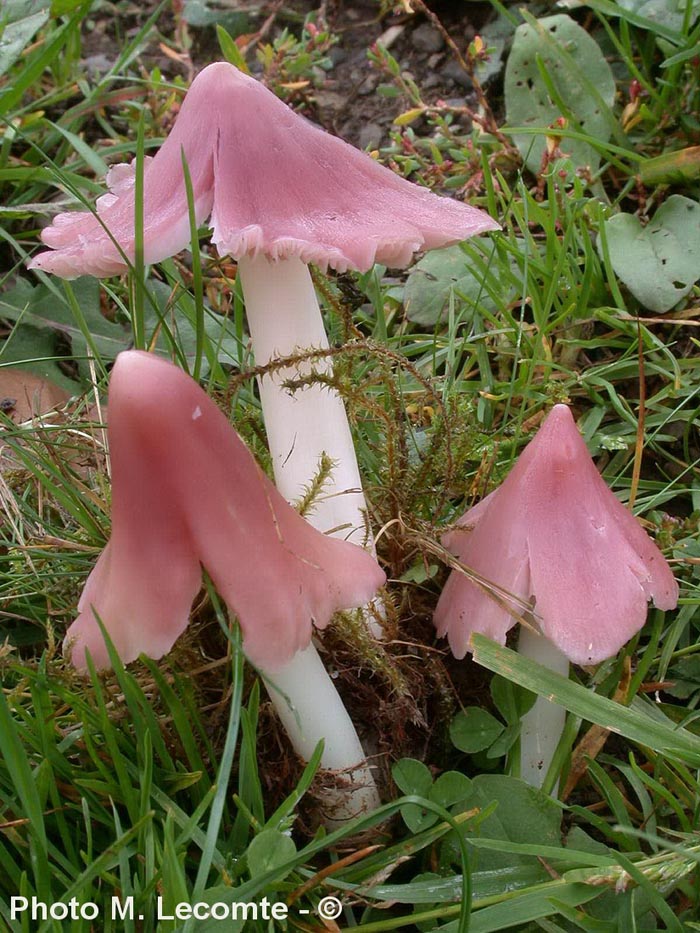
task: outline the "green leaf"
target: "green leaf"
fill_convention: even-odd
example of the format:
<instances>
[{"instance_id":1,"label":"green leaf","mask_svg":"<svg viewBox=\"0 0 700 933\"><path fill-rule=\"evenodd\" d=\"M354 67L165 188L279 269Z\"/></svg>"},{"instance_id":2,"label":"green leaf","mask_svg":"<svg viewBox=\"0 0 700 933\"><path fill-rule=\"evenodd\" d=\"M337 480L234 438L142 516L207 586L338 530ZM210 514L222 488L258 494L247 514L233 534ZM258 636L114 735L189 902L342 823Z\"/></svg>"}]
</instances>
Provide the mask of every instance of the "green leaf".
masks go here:
<instances>
[{"instance_id":1,"label":"green leaf","mask_svg":"<svg viewBox=\"0 0 700 933\"><path fill-rule=\"evenodd\" d=\"M389 901L406 904L430 904L456 902L461 894L461 877L457 875L446 877L426 873L412 878L409 883L378 885L367 890L367 895L382 901ZM476 871L472 873L473 892L475 901L485 898L497 897L505 891L512 891L542 882L541 867L537 865L516 865L495 871Z\"/></svg>"},{"instance_id":2,"label":"green leaf","mask_svg":"<svg viewBox=\"0 0 700 933\"><path fill-rule=\"evenodd\" d=\"M656 33L659 26L678 32L682 29L685 15L686 3L678 0L617 0L617 4L623 12L618 15L623 16L627 13L632 13L637 18L633 21L641 27ZM700 9L700 3L696 0L691 3L691 24Z\"/></svg>"},{"instance_id":3,"label":"green leaf","mask_svg":"<svg viewBox=\"0 0 700 933\"><path fill-rule=\"evenodd\" d=\"M506 15L499 15L485 26L480 32L480 36L489 52L488 56L482 60L478 60L475 65L475 75L479 82L483 85L500 73L503 67L503 61L507 46L511 40L516 26Z\"/></svg>"},{"instance_id":4,"label":"green leaf","mask_svg":"<svg viewBox=\"0 0 700 933\"><path fill-rule=\"evenodd\" d=\"M68 378L58 364L60 357L56 354L55 335L45 328L41 329L27 325L22 324L14 326L11 333L0 345L0 364L21 367L63 388L72 395L80 394L82 388L78 383Z\"/></svg>"},{"instance_id":5,"label":"green leaf","mask_svg":"<svg viewBox=\"0 0 700 933\"><path fill-rule=\"evenodd\" d=\"M22 98L26 90L34 84L47 66L57 57L61 48L68 40L77 27L77 17L75 17L51 35L50 39L41 45L36 53L28 56L25 61L24 66L17 78L8 84L0 93L0 114L7 114L17 105Z\"/></svg>"},{"instance_id":6,"label":"green leaf","mask_svg":"<svg viewBox=\"0 0 700 933\"><path fill-rule=\"evenodd\" d=\"M673 681L672 685L664 688L666 692L675 697L682 699L687 699L696 692L700 690L700 654L681 658L669 669L669 676Z\"/></svg>"},{"instance_id":7,"label":"green leaf","mask_svg":"<svg viewBox=\"0 0 700 933\"><path fill-rule=\"evenodd\" d=\"M85 3L85 0L53 0L51 7L51 14L56 17L72 13Z\"/></svg>"},{"instance_id":8,"label":"green leaf","mask_svg":"<svg viewBox=\"0 0 700 933\"><path fill-rule=\"evenodd\" d=\"M506 755L521 735L521 728L520 724L512 724L505 728L496 740L488 749L486 753L487 759L495 759Z\"/></svg>"},{"instance_id":9,"label":"green leaf","mask_svg":"<svg viewBox=\"0 0 700 933\"><path fill-rule=\"evenodd\" d=\"M12 786L18 800L22 806L22 811L28 819L28 830L36 878L37 891L45 896L50 889L50 876L48 872L48 845L42 804L31 764L3 691L0 689L0 740L3 752L3 759L12 781Z\"/></svg>"},{"instance_id":10,"label":"green leaf","mask_svg":"<svg viewBox=\"0 0 700 933\"><path fill-rule=\"evenodd\" d=\"M574 906L578 906L600 896L600 890L591 885L556 881L548 885L533 889L529 889L500 903L493 904L476 911L470 917L470 933L496 933L514 927L521 929L532 929L525 926L528 922L559 914L558 903ZM440 933L458 933L458 923L453 922L440 927Z\"/></svg>"},{"instance_id":11,"label":"green leaf","mask_svg":"<svg viewBox=\"0 0 700 933\"><path fill-rule=\"evenodd\" d=\"M675 183L680 184L692 182L700 176L700 145L664 153L657 157L645 159L639 164L639 174L642 181L645 185L653 185L667 183Z\"/></svg>"},{"instance_id":12,"label":"green leaf","mask_svg":"<svg viewBox=\"0 0 700 933\"><path fill-rule=\"evenodd\" d=\"M546 144L546 130L561 117L574 121L578 128L588 136L606 142L613 133L613 124L610 109L615 99L615 81L610 67L594 39L568 15L560 14L520 25L516 31L512 49L506 67L504 88L507 120L512 126L542 128L541 135L513 134L513 138L528 168L535 173L539 171ZM595 170L599 163L599 153L587 142L579 139L563 138L560 145L577 166L588 166Z\"/></svg>"},{"instance_id":13,"label":"green leaf","mask_svg":"<svg viewBox=\"0 0 700 933\"><path fill-rule=\"evenodd\" d=\"M700 276L700 203L680 195L672 195L659 209L650 223L643 227L636 216L624 213L617 214L605 223L605 237L611 262L616 274L640 303L648 310L660 313L668 311L689 293ZM601 254L604 247L601 240L598 247Z\"/></svg>"},{"instance_id":14,"label":"green leaf","mask_svg":"<svg viewBox=\"0 0 700 933\"><path fill-rule=\"evenodd\" d=\"M395 763L392 768L392 776L399 789L405 794L414 795L429 798L431 794L433 782L432 774L425 764L415 759L405 758ZM401 808L401 815L408 828L415 834L434 824L437 820L437 816L426 809L413 804Z\"/></svg>"},{"instance_id":15,"label":"green leaf","mask_svg":"<svg viewBox=\"0 0 700 933\"><path fill-rule=\"evenodd\" d=\"M250 20L246 13L219 9L199 0L187 0L182 13L183 19L191 26L198 28L220 25L230 34L235 37L250 31Z\"/></svg>"},{"instance_id":16,"label":"green leaf","mask_svg":"<svg viewBox=\"0 0 700 933\"><path fill-rule=\"evenodd\" d=\"M643 746L696 767L700 766L700 739L690 732L675 725L646 701L629 708L588 690L507 648L501 646L480 634L473 634L472 639L475 660L483 666L510 679L537 694L544 696L585 720L602 726L615 734L623 736Z\"/></svg>"},{"instance_id":17,"label":"green leaf","mask_svg":"<svg viewBox=\"0 0 700 933\"><path fill-rule=\"evenodd\" d=\"M296 847L290 836L286 834L273 829L265 829L252 840L248 848L247 855L248 867L252 878L254 878L274 869L295 857Z\"/></svg>"},{"instance_id":18,"label":"green leaf","mask_svg":"<svg viewBox=\"0 0 700 933\"><path fill-rule=\"evenodd\" d=\"M45 284L33 287L25 280L20 280L14 288L0 296L0 315L8 320L19 321L39 328L46 327L59 332L70 339L76 356L84 354L87 346L85 337L68 302ZM130 338L124 328L107 320L100 312L99 282L91 277L81 277L71 283L74 294L90 332L94 345L101 356L111 360L127 346Z\"/></svg>"},{"instance_id":19,"label":"green leaf","mask_svg":"<svg viewBox=\"0 0 700 933\"><path fill-rule=\"evenodd\" d=\"M429 799L447 809L461 802L469 795L473 783L466 775L456 771L447 771L440 775L435 781L429 793Z\"/></svg>"},{"instance_id":20,"label":"green leaf","mask_svg":"<svg viewBox=\"0 0 700 933\"><path fill-rule=\"evenodd\" d=\"M490 747L502 733L504 729L503 725L487 711L477 707L469 707L457 713L450 726L450 737L453 743L459 750L472 754L481 751Z\"/></svg>"},{"instance_id":21,"label":"green leaf","mask_svg":"<svg viewBox=\"0 0 700 933\"><path fill-rule=\"evenodd\" d=\"M35 34L49 20L48 3L35 0L20 2L4 3L0 12L0 75L5 74L20 56Z\"/></svg>"},{"instance_id":22,"label":"green leaf","mask_svg":"<svg viewBox=\"0 0 700 933\"><path fill-rule=\"evenodd\" d=\"M246 74L250 72L243 55L230 34L221 24L217 24L216 28L217 36L222 52L227 61L237 67Z\"/></svg>"},{"instance_id":23,"label":"green leaf","mask_svg":"<svg viewBox=\"0 0 700 933\"><path fill-rule=\"evenodd\" d=\"M201 339L204 345L205 358L202 362L202 375L206 375L217 358L227 364L239 367L241 363L242 350L237 337L232 319L213 312L205 307L202 333L202 324L198 319L196 304L191 295L180 285L172 285L158 280L148 282L153 303L147 303L145 310L145 326L149 344L156 352L170 358L174 351L187 362L188 368L191 373L200 354L199 344Z\"/></svg>"},{"instance_id":24,"label":"green leaf","mask_svg":"<svg viewBox=\"0 0 700 933\"><path fill-rule=\"evenodd\" d=\"M86 354L88 347L86 336L71 306L63 295L46 285L32 286L26 279L20 279L13 289L0 295L0 317L40 329L49 328L62 334L71 341L74 357L79 358ZM149 282L153 303L147 302L145 310L145 325L149 344L155 352L170 358L176 343L178 352L190 366L194 363L198 348L197 325L193 307L190 315L186 306L192 299L179 288L177 302L172 302L173 288L162 281ZM131 332L123 325L108 320L100 311L99 281L87 275L72 282L71 287L94 349L104 361L111 361L131 344ZM205 345L212 362L218 356L222 361L235 364L239 362L239 346L232 321L210 312L204 318ZM202 373L207 374L210 367L204 365Z\"/></svg>"},{"instance_id":25,"label":"green leaf","mask_svg":"<svg viewBox=\"0 0 700 933\"><path fill-rule=\"evenodd\" d=\"M480 823L477 831L465 828L465 834L468 841L473 838L475 843L483 837L485 842L490 840L493 844L487 848L479 848L476 858L477 866L480 871L495 870L517 864L532 864L536 861L534 855L517 853L517 845L561 848L561 807L546 794L518 779L498 774L481 774L472 780L472 793L465 799L465 806L470 809L476 807L484 811L491 807L492 812ZM512 851L506 852L508 842L515 844ZM542 880L547 880L548 874L542 869Z\"/></svg>"},{"instance_id":26,"label":"green leaf","mask_svg":"<svg viewBox=\"0 0 700 933\"><path fill-rule=\"evenodd\" d=\"M52 129L61 134L99 179L107 174L109 167L93 148L80 137L59 124L60 123L50 122Z\"/></svg>"},{"instance_id":27,"label":"green leaf","mask_svg":"<svg viewBox=\"0 0 700 933\"><path fill-rule=\"evenodd\" d=\"M425 764L415 759L402 758L392 766L392 776L399 789L405 794L414 794L427 797L432 786L433 781L431 773Z\"/></svg>"},{"instance_id":28,"label":"green leaf","mask_svg":"<svg viewBox=\"0 0 700 933\"><path fill-rule=\"evenodd\" d=\"M492 698L497 709L505 721L510 725L519 725L521 718L534 704L536 698L533 694L520 688L503 677L496 675L491 679L490 690Z\"/></svg>"},{"instance_id":29,"label":"green leaf","mask_svg":"<svg viewBox=\"0 0 700 933\"><path fill-rule=\"evenodd\" d=\"M431 328L445 319L450 298L454 295L456 308L461 320L468 320L479 301L490 310L495 310L495 304L485 295L482 283L469 266L467 257L460 245L431 251L415 264L408 277L404 292L404 303L407 318L414 323Z\"/></svg>"}]
</instances>

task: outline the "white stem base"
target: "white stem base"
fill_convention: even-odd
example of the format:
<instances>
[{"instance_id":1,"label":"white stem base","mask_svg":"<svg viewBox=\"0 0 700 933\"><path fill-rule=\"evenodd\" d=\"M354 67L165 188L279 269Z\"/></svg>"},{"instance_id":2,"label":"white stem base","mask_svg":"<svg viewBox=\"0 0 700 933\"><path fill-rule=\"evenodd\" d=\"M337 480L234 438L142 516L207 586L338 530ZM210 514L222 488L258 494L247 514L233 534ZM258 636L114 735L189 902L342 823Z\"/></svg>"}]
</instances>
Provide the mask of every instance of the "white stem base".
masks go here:
<instances>
[{"instance_id":1,"label":"white stem base","mask_svg":"<svg viewBox=\"0 0 700 933\"><path fill-rule=\"evenodd\" d=\"M291 503L300 500L317 473L323 452L334 462L331 479L326 483L307 518L314 527L371 549L371 535L367 534L366 504L347 416L342 398L334 389L316 384L291 392L283 387L283 381L307 375L312 371L331 374L333 367L329 358L323 358L264 375L258 384L276 484L283 496ZM263 366L274 359L311 349L327 349L329 345L309 269L300 259L294 258L273 262L260 256L239 258L238 268L244 290L246 311L256 365Z\"/></svg>"},{"instance_id":2,"label":"white stem base","mask_svg":"<svg viewBox=\"0 0 700 933\"><path fill-rule=\"evenodd\" d=\"M313 645L298 653L282 670L264 675L265 685L282 723L297 753L306 761L310 759L320 739L324 738L324 749L321 761L321 768L338 773L334 778L335 786L324 788L322 804L324 808L326 826L338 826L359 815L370 812L378 807L380 802L374 779L355 729L330 677Z\"/></svg>"},{"instance_id":3,"label":"white stem base","mask_svg":"<svg viewBox=\"0 0 700 933\"><path fill-rule=\"evenodd\" d=\"M566 709L538 695L533 707L523 717L521 723L521 777L532 786L541 787L548 771L563 731L566 717ZM519 653L568 678L569 662L565 655L546 638L521 624L518 648ZM556 796L558 792L558 781L551 790L552 795Z\"/></svg>"}]
</instances>

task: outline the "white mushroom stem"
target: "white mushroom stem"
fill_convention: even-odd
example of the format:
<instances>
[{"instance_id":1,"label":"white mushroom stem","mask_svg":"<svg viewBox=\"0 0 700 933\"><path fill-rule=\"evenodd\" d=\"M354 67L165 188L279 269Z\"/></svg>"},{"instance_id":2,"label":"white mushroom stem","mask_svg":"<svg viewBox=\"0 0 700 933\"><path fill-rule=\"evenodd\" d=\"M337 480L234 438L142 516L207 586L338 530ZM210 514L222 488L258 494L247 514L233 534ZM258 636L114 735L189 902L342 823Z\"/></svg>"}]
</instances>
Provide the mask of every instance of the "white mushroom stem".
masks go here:
<instances>
[{"instance_id":1,"label":"white mushroom stem","mask_svg":"<svg viewBox=\"0 0 700 933\"><path fill-rule=\"evenodd\" d=\"M283 387L285 381L306 376L313 370L320 374L331 374L333 368L331 359L320 358L264 375L259 382L261 402L276 484L283 496L292 503L300 500L317 474L323 452L333 461L332 476L314 502L307 519L318 530L336 535L372 550L366 518L367 508L344 402L336 390L317 383L292 392ZM244 291L246 311L256 365L265 366L273 359L291 356L299 352L328 349L329 345L309 269L300 259L292 258L272 262L261 256L239 258L238 267Z\"/></svg>"},{"instance_id":2,"label":"white mushroom stem","mask_svg":"<svg viewBox=\"0 0 700 933\"><path fill-rule=\"evenodd\" d=\"M545 779L564 728L566 713L564 708L538 695L534 705L521 719L521 777L532 786L541 787ZM542 635L521 624L518 647L518 652L566 678L569 673L569 660L555 645ZM551 794L556 797L558 790L558 782L552 787Z\"/></svg>"},{"instance_id":3,"label":"white mushroom stem","mask_svg":"<svg viewBox=\"0 0 700 933\"><path fill-rule=\"evenodd\" d=\"M316 476L323 453L334 462L331 475L306 518L318 530L344 539L375 552L366 519L367 508L344 402L336 390L316 383L291 392L282 383L314 372L332 374L332 360L320 358L265 374L258 383L276 486L289 503L300 500ZM267 690L297 753L308 762L320 738L325 740L321 768L339 773L334 786L323 793L328 825L339 824L380 805L375 783L354 726L315 648L311 645L277 673L265 677ZM309 349L327 349L329 345L308 265L295 258L272 262L260 256L239 258L238 263L256 366ZM368 617L368 626L375 636L381 635L381 627Z\"/></svg>"},{"instance_id":4,"label":"white mushroom stem","mask_svg":"<svg viewBox=\"0 0 700 933\"><path fill-rule=\"evenodd\" d=\"M282 670L264 675L265 685L282 723L297 753L306 761L310 759L320 739L325 741L320 767L334 773L322 791L322 803L328 827L338 826L347 821L377 808L380 802L376 786L354 726L313 644L298 653Z\"/></svg>"}]
</instances>

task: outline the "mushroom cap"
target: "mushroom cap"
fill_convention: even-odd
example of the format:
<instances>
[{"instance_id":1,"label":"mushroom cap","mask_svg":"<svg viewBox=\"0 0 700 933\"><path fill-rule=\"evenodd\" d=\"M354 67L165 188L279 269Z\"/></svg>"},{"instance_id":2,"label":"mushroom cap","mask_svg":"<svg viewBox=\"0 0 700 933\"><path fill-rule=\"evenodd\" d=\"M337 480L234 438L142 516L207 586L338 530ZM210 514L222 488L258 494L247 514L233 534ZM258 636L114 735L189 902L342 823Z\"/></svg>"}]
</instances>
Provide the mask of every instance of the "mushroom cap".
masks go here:
<instances>
[{"instance_id":1,"label":"mushroom cap","mask_svg":"<svg viewBox=\"0 0 700 933\"><path fill-rule=\"evenodd\" d=\"M441 197L396 175L367 155L310 123L290 109L262 84L226 62L208 65L194 80L184 100L173 129L155 157L144 165L144 252L147 263L159 261L188 246L191 237L182 165L183 152L191 175L197 225L210 216L214 242L221 253L239 257L261 254L272 260L297 257L325 268L367 270L377 261L393 267L407 265L416 251L449 245L499 226L485 212L450 198ZM97 201L97 212L60 213L42 234L42 241L54 251L36 255L29 266L69 278L84 274L106 276L125 271L134 256L134 163L112 167L106 179L111 191Z\"/></svg>"},{"instance_id":2,"label":"mushroom cap","mask_svg":"<svg viewBox=\"0 0 700 933\"><path fill-rule=\"evenodd\" d=\"M100 618L124 663L143 653L156 659L168 651L188 623L191 606L201 584L201 567L205 568L225 602L238 618L243 635L243 649L250 660L267 671L279 668L310 641L313 624L322 629L336 611L366 604L385 581L384 574L370 553L350 543L325 536L313 528L286 502L260 468L218 407L192 379L171 363L139 350L119 354L110 379L108 436L112 468L112 535L88 579L79 603L79 615L67 632L66 645L75 666L85 667L87 649L97 667L110 666L109 657L96 618Z\"/></svg>"},{"instance_id":3,"label":"mushroom cap","mask_svg":"<svg viewBox=\"0 0 700 933\"><path fill-rule=\"evenodd\" d=\"M523 602L535 599L534 611L541 632L575 664L597 663L615 654L645 623L648 599L661 609L673 609L677 604L678 586L663 555L638 522L609 489L595 467L568 407L560 403L554 407L501 486L460 519L458 527L445 535L442 542L469 568ZM471 634L477 631L504 645L506 633L516 622L510 611L464 574L453 570L440 597L434 619L440 637L447 634L452 651L459 659L469 650Z\"/></svg>"}]
</instances>

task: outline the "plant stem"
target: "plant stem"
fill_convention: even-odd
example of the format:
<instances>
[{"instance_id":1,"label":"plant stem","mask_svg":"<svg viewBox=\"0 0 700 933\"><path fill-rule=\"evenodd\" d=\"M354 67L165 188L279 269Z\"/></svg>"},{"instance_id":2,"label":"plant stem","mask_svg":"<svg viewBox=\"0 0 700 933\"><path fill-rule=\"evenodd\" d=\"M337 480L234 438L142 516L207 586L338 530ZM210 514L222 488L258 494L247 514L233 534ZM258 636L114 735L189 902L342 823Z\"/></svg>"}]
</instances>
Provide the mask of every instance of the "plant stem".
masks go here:
<instances>
[{"instance_id":1,"label":"plant stem","mask_svg":"<svg viewBox=\"0 0 700 933\"><path fill-rule=\"evenodd\" d=\"M313 644L307 648L299 652L280 670L273 673L263 672L265 685L282 723L297 753L306 761L310 759L320 739L325 741L320 767L335 772L332 784L323 787L322 800L326 826L340 825L357 816L369 813L381 804L371 771L365 760L365 754L353 724L341 699Z\"/></svg>"},{"instance_id":2,"label":"plant stem","mask_svg":"<svg viewBox=\"0 0 700 933\"><path fill-rule=\"evenodd\" d=\"M566 709L538 695L535 704L521 719L521 777L532 786L542 787L564 728L566 713ZM561 651L542 635L524 625L520 625L518 652L567 678L569 673L569 660ZM558 793L558 780L554 785L551 792L554 797Z\"/></svg>"}]
</instances>

